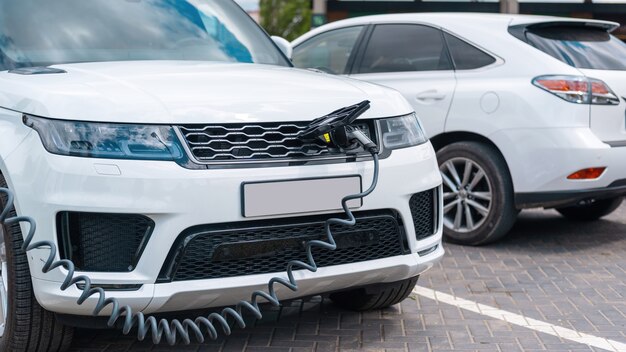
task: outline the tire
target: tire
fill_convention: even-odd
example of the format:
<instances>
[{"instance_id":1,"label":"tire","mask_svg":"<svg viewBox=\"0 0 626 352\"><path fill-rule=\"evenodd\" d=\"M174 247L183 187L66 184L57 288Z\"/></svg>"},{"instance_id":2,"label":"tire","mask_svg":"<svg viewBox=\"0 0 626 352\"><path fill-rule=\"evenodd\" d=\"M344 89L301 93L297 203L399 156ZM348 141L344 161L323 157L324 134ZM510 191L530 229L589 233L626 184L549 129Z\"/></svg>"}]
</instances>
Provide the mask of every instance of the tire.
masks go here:
<instances>
[{"instance_id":1,"label":"tire","mask_svg":"<svg viewBox=\"0 0 626 352\"><path fill-rule=\"evenodd\" d=\"M624 198L622 197L608 199L596 200L587 203L583 205L571 206L572 207L557 208L556 210L567 219L575 221L595 221L610 214L620 207Z\"/></svg>"},{"instance_id":2,"label":"tire","mask_svg":"<svg viewBox=\"0 0 626 352\"><path fill-rule=\"evenodd\" d=\"M34 295L28 261L26 254L21 248L23 242L20 227L17 223L12 225L0 225L0 236L3 236L6 250L6 272L8 283L6 290L9 304L4 332L0 338L0 351L23 352L55 352L66 351L70 346L73 335L73 329L57 322L54 313L47 311L39 305ZM7 188L6 180L0 173L0 188ZM3 194L0 203L0 208L4 209L6 198ZM11 211L9 217L15 216L15 212Z\"/></svg>"},{"instance_id":3,"label":"tire","mask_svg":"<svg viewBox=\"0 0 626 352\"><path fill-rule=\"evenodd\" d=\"M505 236L515 223L519 211L515 208L513 187L507 164L499 152L492 147L483 143L467 141L454 143L446 146L437 152L437 157L444 181L443 185L444 199L444 223L443 229L444 239L449 242L466 245L482 245L494 242Z\"/></svg>"},{"instance_id":4,"label":"tire","mask_svg":"<svg viewBox=\"0 0 626 352\"><path fill-rule=\"evenodd\" d=\"M397 282L381 284L377 285L375 289L370 289L362 288L334 293L329 296L333 303L343 308L351 310L360 311L375 310L385 308L401 302L407 298L417 283L419 276Z\"/></svg>"}]
</instances>

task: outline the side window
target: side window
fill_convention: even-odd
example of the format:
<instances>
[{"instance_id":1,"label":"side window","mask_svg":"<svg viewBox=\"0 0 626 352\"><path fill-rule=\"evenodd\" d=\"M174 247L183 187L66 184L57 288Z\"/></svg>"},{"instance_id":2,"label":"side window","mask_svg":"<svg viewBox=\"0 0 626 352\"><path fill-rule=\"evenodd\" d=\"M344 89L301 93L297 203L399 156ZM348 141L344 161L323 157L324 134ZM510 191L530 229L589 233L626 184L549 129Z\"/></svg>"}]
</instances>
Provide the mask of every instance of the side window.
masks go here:
<instances>
[{"instance_id":1,"label":"side window","mask_svg":"<svg viewBox=\"0 0 626 352\"><path fill-rule=\"evenodd\" d=\"M315 68L337 74L341 74L345 73L347 63L362 30L364 26L356 26L329 31L314 37L294 48L293 56L293 62L296 67L303 68Z\"/></svg>"},{"instance_id":2,"label":"side window","mask_svg":"<svg viewBox=\"0 0 626 352\"><path fill-rule=\"evenodd\" d=\"M468 43L454 36L447 33L444 33L448 46L451 55L456 69L459 70L464 70L480 68L494 63L496 59Z\"/></svg>"},{"instance_id":3,"label":"side window","mask_svg":"<svg viewBox=\"0 0 626 352\"><path fill-rule=\"evenodd\" d=\"M387 24L385 25L377 25L374 29L365 52L358 73L365 73L396 72L452 70L453 68L448 55L441 31L431 27L421 25L399 24Z\"/></svg>"}]
</instances>

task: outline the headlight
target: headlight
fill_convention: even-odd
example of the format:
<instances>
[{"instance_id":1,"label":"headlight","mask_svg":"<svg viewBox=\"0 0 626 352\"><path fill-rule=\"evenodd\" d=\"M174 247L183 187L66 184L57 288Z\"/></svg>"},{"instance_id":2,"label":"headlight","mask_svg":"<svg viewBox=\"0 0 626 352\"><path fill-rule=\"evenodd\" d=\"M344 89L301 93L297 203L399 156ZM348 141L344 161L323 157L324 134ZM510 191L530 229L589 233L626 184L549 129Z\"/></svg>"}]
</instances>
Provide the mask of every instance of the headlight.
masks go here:
<instances>
[{"instance_id":1,"label":"headlight","mask_svg":"<svg viewBox=\"0 0 626 352\"><path fill-rule=\"evenodd\" d=\"M415 113L399 117L382 119L378 120L379 125L379 129L381 132L383 147L390 150L404 148L414 146L425 143L428 139L423 130Z\"/></svg>"},{"instance_id":2,"label":"headlight","mask_svg":"<svg viewBox=\"0 0 626 352\"><path fill-rule=\"evenodd\" d=\"M152 160L173 161L184 158L183 149L172 127L168 126L117 124L55 120L25 115L23 120L25 125L37 131L46 150L51 153L61 155L84 157L116 159Z\"/></svg>"}]
</instances>

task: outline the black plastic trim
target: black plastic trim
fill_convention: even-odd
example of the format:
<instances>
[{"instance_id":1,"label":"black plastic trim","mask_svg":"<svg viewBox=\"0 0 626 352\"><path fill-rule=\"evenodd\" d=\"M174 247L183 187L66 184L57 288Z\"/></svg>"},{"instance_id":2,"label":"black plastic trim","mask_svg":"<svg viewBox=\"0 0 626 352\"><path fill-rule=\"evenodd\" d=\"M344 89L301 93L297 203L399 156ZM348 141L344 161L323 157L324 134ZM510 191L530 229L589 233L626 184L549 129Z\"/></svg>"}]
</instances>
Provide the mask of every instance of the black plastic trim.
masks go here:
<instances>
[{"instance_id":1,"label":"black plastic trim","mask_svg":"<svg viewBox=\"0 0 626 352\"><path fill-rule=\"evenodd\" d=\"M95 215L101 215L114 216L118 215L123 216L135 216L143 218L150 224L141 241L130 264L129 270L122 272L131 272L136 268L138 263L141 258L146 247L153 233L156 225L153 219L141 214L106 213L98 213L78 212L62 211L57 213L56 219L57 241L59 244L59 254L62 259L68 259L73 260L72 255L72 244L69 226L69 218L70 214L79 215L84 215L88 214ZM99 271L89 270L92 272L120 272L118 271ZM80 271L79 267L75 268Z\"/></svg>"},{"instance_id":2,"label":"black plastic trim","mask_svg":"<svg viewBox=\"0 0 626 352\"><path fill-rule=\"evenodd\" d=\"M338 156L337 158L313 159L288 160L276 162L244 162L225 164L202 164L196 163L186 157L186 160L176 163L181 167L192 170L206 170L229 169L245 169L258 168L281 167L306 166L313 166L335 164L343 164L347 163L371 161L373 159L369 154L365 155L349 156ZM384 150L379 155L379 160L383 160L387 158L391 155L391 150Z\"/></svg>"},{"instance_id":3,"label":"black plastic trim","mask_svg":"<svg viewBox=\"0 0 626 352\"><path fill-rule=\"evenodd\" d=\"M89 287L94 288L101 288L106 291L123 291L128 292L137 291L143 287L143 284L93 284ZM80 284L75 284L79 289L83 290L87 287L84 283Z\"/></svg>"},{"instance_id":4,"label":"black plastic trim","mask_svg":"<svg viewBox=\"0 0 626 352\"><path fill-rule=\"evenodd\" d=\"M314 166L321 165L340 164L371 161L373 159L369 152L363 152L355 155L343 154L328 155L319 157L315 157L292 159L287 158L225 161L215 162L202 162L195 160L184 137L180 131L180 125L176 125L174 129L185 152L185 159L176 161L178 165L184 168L192 170L240 169L279 167L306 166ZM378 119L364 119L356 121L359 123L366 123L380 149L379 156L379 160L387 159L391 154L393 150L383 148L379 128ZM387 118L401 117L405 115L393 116ZM284 122L287 123L297 123L295 122Z\"/></svg>"},{"instance_id":5,"label":"black plastic trim","mask_svg":"<svg viewBox=\"0 0 626 352\"><path fill-rule=\"evenodd\" d=\"M375 26L374 24L368 24L359 39L360 41L358 45L351 56L351 60L349 69L346 73L350 75L359 73L357 71L361 64L366 50L369 44L369 42Z\"/></svg>"},{"instance_id":6,"label":"black plastic trim","mask_svg":"<svg viewBox=\"0 0 626 352\"><path fill-rule=\"evenodd\" d=\"M626 196L626 179L622 179L614 182L606 188L587 189L583 190L548 192L524 193L515 193L515 204L517 209L538 208L536 207L550 208L563 207L575 205L582 201L589 199L603 199Z\"/></svg>"},{"instance_id":7,"label":"black plastic trim","mask_svg":"<svg viewBox=\"0 0 626 352\"><path fill-rule=\"evenodd\" d=\"M605 142L613 148L626 147L626 140L622 140L624 141L617 141Z\"/></svg>"},{"instance_id":8,"label":"black plastic trim","mask_svg":"<svg viewBox=\"0 0 626 352\"><path fill-rule=\"evenodd\" d=\"M193 226L183 231L177 238L173 244L164 262L156 283L169 283L173 281L173 276L177 269L181 257L184 253L186 245L196 236L208 233L214 233L226 231L236 231L296 225L304 225L323 222L332 217L345 217L344 213L331 214L263 220L246 221L231 223L214 224ZM410 250L406 234L405 225L400 215L397 211L389 209L378 210L353 212L357 220L369 217L392 216L398 224L398 233L403 255L410 254Z\"/></svg>"},{"instance_id":9,"label":"black plastic trim","mask_svg":"<svg viewBox=\"0 0 626 352\"><path fill-rule=\"evenodd\" d=\"M601 29L607 30L609 33L616 29L615 27L607 25L601 23L591 22L569 21L551 21L547 22L534 23L526 24L522 24L508 27L509 34L522 41L532 46L527 37L526 34L533 29L540 28L544 28L558 26L581 27L595 27Z\"/></svg>"},{"instance_id":10,"label":"black plastic trim","mask_svg":"<svg viewBox=\"0 0 626 352\"><path fill-rule=\"evenodd\" d=\"M423 257L434 252L438 249L439 246L437 245L434 246L429 248L418 252L418 255L421 257Z\"/></svg>"},{"instance_id":11,"label":"black plastic trim","mask_svg":"<svg viewBox=\"0 0 626 352\"><path fill-rule=\"evenodd\" d=\"M412 224L414 225L416 240L419 241L429 238L433 236L438 232L439 226L438 216L439 212L439 187L435 187L435 188L414 194L413 194L409 200L409 205L411 213L412 219ZM414 200L425 195L427 195L429 198L432 215L432 217L430 220L430 228L428 232L418 233L417 219L415 218L420 215L416 213L416 209L413 208Z\"/></svg>"},{"instance_id":12,"label":"black plastic trim","mask_svg":"<svg viewBox=\"0 0 626 352\"><path fill-rule=\"evenodd\" d=\"M365 24L363 28L351 53L345 69L344 74L348 75L352 73L355 66L355 62L362 57L362 53L371 33L373 26L370 24Z\"/></svg>"}]
</instances>

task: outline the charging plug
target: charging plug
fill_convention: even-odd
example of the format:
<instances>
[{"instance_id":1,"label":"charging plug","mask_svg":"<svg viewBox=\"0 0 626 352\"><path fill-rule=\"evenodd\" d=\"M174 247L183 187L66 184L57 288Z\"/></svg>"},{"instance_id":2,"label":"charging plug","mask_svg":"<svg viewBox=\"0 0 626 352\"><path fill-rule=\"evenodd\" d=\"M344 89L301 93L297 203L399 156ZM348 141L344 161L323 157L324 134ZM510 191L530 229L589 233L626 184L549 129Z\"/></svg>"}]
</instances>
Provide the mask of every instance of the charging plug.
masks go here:
<instances>
[{"instance_id":1,"label":"charging plug","mask_svg":"<svg viewBox=\"0 0 626 352\"><path fill-rule=\"evenodd\" d=\"M360 147L371 153L378 153L379 149L377 145L358 128L353 126L343 126L336 129L331 132L333 143L345 152L349 154L356 154L361 150Z\"/></svg>"},{"instance_id":2,"label":"charging plug","mask_svg":"<svg viewBox=\"0 0 626 352\"><path fill-rule=\"evenodd\" d=\"M370 102L366 100L360 103L340 109L320 118L314 120L303 130L298 134L298 138L305 140L320 140L327 144L340 149L347 154L357 154L363 149L373 154L377 154L379 150L378 146L358 128L351 125L357 118L370 108Z\"/></svg>"},{"instance_id":3,"label":"charging plug","mask_svg":"<svg viewBox=\"0 0 626 352\"><path fill-rule=\"evenodd\" d=\"M371 153L378 153L379 149L377 145L369 138L360 129L355 127L347 126L346 129L352 130L348 133L348 137L358 141L358 142L363 148Z\"/></svg>"}]
</instances>

